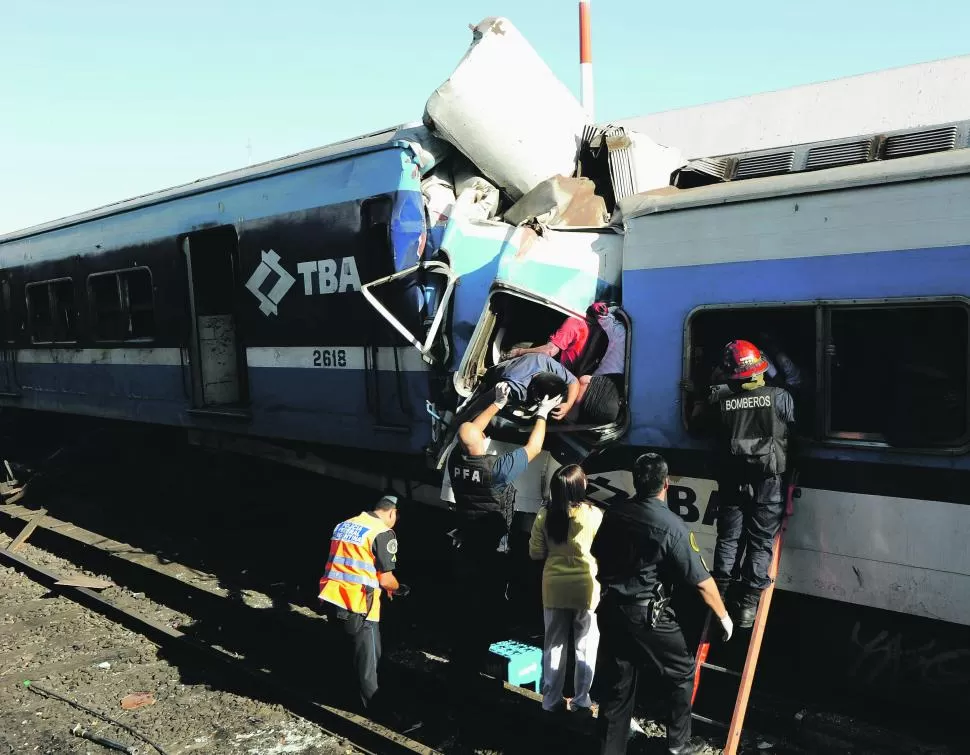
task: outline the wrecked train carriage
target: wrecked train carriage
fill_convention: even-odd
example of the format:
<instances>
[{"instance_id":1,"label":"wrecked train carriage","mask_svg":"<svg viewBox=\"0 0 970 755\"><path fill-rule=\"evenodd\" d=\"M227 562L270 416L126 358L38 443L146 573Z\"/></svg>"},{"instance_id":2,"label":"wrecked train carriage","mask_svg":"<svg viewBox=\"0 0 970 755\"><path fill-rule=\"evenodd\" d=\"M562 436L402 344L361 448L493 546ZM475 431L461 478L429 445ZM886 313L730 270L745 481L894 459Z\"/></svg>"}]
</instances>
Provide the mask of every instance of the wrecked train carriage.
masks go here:
<instances>
[{"instance_id":1,"label":"wrecked train carriage","mask_svg":"<svg viewBox=\"0 0 970 755\"><path fill-rule=\"evenodd\" d=\"M362 283L407 267L429 254L421 178L448 149L419 125L374 134L152 194L0 237L0 281L5 349L0 354L0 399L5 407L180 426L201 436L273 439L419 454L427 442L428 364L402 342L360 293ZM409 314L409 324L420 329L422 313L437 306L411 277L384 291L385 302Z\"/></svg>"}]
</instances>

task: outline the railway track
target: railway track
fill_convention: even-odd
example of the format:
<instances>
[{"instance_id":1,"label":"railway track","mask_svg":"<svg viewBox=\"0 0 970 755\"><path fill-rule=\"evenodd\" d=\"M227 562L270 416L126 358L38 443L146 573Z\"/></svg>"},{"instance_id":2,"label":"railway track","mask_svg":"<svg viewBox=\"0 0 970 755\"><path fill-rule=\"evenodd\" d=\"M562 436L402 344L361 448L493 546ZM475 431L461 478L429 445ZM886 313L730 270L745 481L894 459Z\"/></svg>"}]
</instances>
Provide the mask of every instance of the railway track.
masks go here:
<instances>
[{"instance_id":1,"label":"railway track","mask_svg":"<svg viewBox=\"0 0 970 755\"><path fill-rule=\"evenodd\" d=\"M376 755L437 755L434 749L352 713L310 701L304 694L274 680L265 672L233 657L213 646L200 641L183 632L129 610L85 587L58 584L64 577L7 549L0 549L0 560L45 586L147 638L170 654L185 657L241 681L245 687L257 688L299 716L314 723L335 736L351 741L358 750Z\"/></svg>"},{"instance_id":2,"label":"railway track","mask_svg":"<svg viewBox=\"0 0 970 755\"><path fill-rule=\"evenodd\" d=\"M126 594L143 596L192 618L186 632L155 620L87 588L56 584L62 576L10 550L0 549L0 560L49 588L151 640L168 654L218 671L279 704L366 752L395 754L418 753L433 755L439 742L450 752L485 752L526 753L552 746L562 753L585 752L592 744L588 722L544 722L539 716L536 694L487 678L470 679L457 690L447 673L429 674L392 662L382 666L382 684L408 693L403 706L424 722L414 739L320 700L318 676L306 673L305 648L321 645L326 620L305 607L289 604L282 610L261 610L236 599L215 580L193 571L194 584L174 577L192 571L176 563L161 561L128 545L17 504L0 505L0 528L13 538L31 528L30 543L89 572L107 577ZM285 638L283 654L276 642L259 646L258 638ZM522 731L510 737L509 726Z\"/></svg>"}]
</instances>

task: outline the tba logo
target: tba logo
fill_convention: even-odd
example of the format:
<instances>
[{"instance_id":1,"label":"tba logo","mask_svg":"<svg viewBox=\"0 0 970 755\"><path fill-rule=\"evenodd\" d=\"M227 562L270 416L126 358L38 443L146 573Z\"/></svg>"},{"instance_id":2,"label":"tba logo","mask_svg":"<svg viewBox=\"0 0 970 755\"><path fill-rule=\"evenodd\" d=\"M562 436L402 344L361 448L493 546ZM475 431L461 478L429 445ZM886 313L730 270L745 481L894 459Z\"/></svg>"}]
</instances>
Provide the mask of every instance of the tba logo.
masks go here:
<instances>
[{"instance_id":1,"label":"tba logo","mask_svg":"<svg viewBox=\"0 0 970 755\"><path fill-rule=\"evenodd\" d=\"M261 251L261 262L244 286L260 301L260 310L266 316L278 314L278 304L295 283L295 278L286 271L280 264L280 256L272 249L268 251ZM262 288L272 273L276 274L277 278L275 282L267 293L263 293Z\"/></svg>"}]
</instances>

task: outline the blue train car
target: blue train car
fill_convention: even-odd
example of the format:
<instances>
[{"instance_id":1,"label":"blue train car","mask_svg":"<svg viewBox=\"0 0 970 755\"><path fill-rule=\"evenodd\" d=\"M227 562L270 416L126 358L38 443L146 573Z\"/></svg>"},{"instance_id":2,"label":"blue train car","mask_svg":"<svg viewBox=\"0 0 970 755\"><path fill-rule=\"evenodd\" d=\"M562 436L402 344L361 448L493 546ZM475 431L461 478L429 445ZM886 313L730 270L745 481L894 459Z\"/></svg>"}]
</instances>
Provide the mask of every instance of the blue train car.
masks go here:
<instances>
[{"instance_id":1,"label":"blue train car","mask_svg":"<svg viewBox=\"0 0 970 755\"><path fill-rule=\"evenodd\" d=\"M632 358L630 447L666 449L676 461L682 503L706 536L708 553L713 547L714 529L703 517L713 490L706 441L687 434L681 382L705 384L725 342L737 337L777 344L799 365L803 378L797 397L797 462L805 492L786 544L780 585L802 593L970 625L970 494L970 401L970 277L970 149L921 156L698 188L671 195L638 197L624 208L625 239L623 283L627 309L637 328Z\"/></svg>"},{"instance_id":2,"label":"blue train car","mask_svg":"<svg viewBox=\"0 0 970 755\"><path fill-rule=\"evenodd\" d=\"M634 325L630 372L630 430L620 444L587 463L601 500L632 492L629 464L643 450L658 450L668 458L673 476L669 504L691 526L710 565L716 538L717 498L709 440L688 433L688 387L703 390L726 342L739 337L786 353L800 369L793 457L802 490L785 540L778 583L780 589L767 639L774 664L758 672L785 683L823 679L826 689L858 690L887 704L958 710L970 697L970 426L970 160L965 123L937 130L949 133L949 150L922 136L926 154L804 171L635 196L622 203L624 306Z\"/></svg>"},{"instance_id":3,"label":"blue train car","mask_svg":"<svg viewBox=\"0 0 970 755\"><path fill-rule=\"evenodd\" d=\"M431 139L422 127L394 129L174 188L0 237L0 287L4 349L0 366L0 400L5 406L165 424L210 431L419 454L429 433L424 404L429 393L428 363L389 328L360 293L362 283L411 267L429 253L420 178L435 156L421 145ZM384 300L419 330L429 306L414 275L383 291Z\"/></svg>"}]
</instances>

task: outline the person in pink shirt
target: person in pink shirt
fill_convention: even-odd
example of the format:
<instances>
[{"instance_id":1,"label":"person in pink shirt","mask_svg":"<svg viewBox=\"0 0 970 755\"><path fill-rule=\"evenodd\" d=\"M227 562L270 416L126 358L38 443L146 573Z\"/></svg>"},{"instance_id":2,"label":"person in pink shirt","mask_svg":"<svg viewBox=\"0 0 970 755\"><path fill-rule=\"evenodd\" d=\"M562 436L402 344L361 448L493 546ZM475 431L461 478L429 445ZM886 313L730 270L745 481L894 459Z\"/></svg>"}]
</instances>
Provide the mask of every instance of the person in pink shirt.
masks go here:
<instances>
[{"instance_id":1,"label":"person in pink shirt","mask_svg":"<svg viewBox=\"0 0 970 755\"><path fill-rule=\"evenodd\" d=\"M559 357L559 362L568 370L576 375L575 369L589 339L591 319L607 312L607 308L604 303L598 302L590 306L586 318L575 316L567 317L561 326L549 338L548 342L544 345L530 348L514 348L509 353L510 359L529 353L543 353L553 358Z\"/></svg>"}]
</instances>

